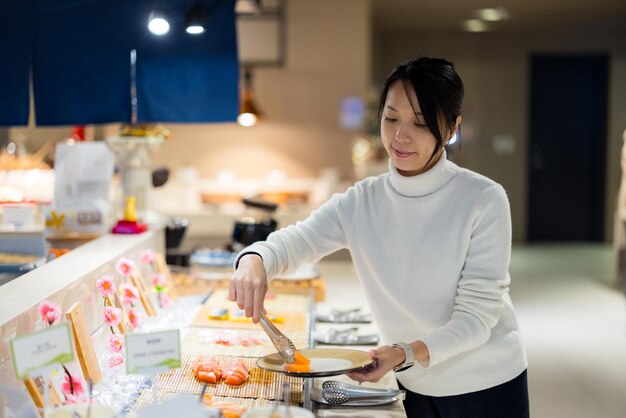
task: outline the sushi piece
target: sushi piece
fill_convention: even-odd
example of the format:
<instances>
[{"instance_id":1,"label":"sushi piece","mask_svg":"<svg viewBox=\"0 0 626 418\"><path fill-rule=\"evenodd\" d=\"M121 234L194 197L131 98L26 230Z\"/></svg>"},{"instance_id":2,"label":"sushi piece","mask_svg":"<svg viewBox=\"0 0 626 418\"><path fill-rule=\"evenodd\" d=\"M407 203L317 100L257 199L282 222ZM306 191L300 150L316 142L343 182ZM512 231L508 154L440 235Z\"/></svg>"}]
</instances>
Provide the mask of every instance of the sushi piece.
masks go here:
<instances>
[{"instance_id":1,"label":"sushi piece","mask_svg":"<svg viewBox=\"0 0 626 418\"><path fill-rule=\"evenodd\" d=\"M222 374L222 369L219 363L213 358L205 356L200 356L192 363L192 370L195 377L199 380L206 383L213 384L217 384L221 380Z\"/></svg>"},{"instance_id":2,"label":"sushi piece","mask_svg":"<svg viewBox=\"0 0 626 418\"><path fill-rule=\"evenodd\" d=\"M208 406L212 408L220 410L224 418L239 418L247 411L246 407L238 405L231 403L223 402L213 399L213 396L210 394L204 394L203 399L203 403Z\"/></svg>"},{"instance_id":3,"label":"sushi piece","mask_svg":"<svg viewBox=\"0 0 626 418\"><path fill-rule=\"evenodd\" d=\"M248 365L243 361L238 358L230 361L222 368L223 373L224 383L233 386L240 386L248 379L250 370Z\"/></svg>"}]
</instances>

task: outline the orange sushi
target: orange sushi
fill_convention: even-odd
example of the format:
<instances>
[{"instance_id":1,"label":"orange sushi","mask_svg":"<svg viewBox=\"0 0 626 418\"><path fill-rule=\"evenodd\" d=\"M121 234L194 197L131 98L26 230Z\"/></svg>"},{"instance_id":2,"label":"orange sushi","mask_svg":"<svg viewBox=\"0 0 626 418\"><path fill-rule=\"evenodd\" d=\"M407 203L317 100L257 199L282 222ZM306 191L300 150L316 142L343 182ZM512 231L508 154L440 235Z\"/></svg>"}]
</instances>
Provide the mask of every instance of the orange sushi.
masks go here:
<instances>
[{"instance_id":1,"label":"orange sushi","mask_svg":"<svg viewBox=\"0 0 626 418\"><path fill-rule=\"evenodd\" d=\"M243 384L248 378L250 369L248 365L243 361L238 358L230 361L222 368L224 383L234 386L239 386Z\"/></svg>"},{"instance_id":2,"label":"orange sushi","mask_svg":"<svg viewBox=\"0 0 626 418\"><path fill-rule=\"evenodd\" d=\"M205 356L200 356L193 362L192 366L192 370L195 377L199 380L206 383L213 384L217 384L220 380L222 376L222 369L218 361L213 358Z\"/></svg>"}]
</instances>

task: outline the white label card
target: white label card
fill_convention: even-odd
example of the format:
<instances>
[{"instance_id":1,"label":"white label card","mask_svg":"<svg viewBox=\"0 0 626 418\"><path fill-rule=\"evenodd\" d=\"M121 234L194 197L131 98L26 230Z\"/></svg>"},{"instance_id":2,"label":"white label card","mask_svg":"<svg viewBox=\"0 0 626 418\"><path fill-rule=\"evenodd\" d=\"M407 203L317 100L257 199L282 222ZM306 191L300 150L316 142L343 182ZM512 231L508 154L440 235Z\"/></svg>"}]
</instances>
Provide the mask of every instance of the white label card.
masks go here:
<instances>
[{"instance_id":1,"label":"white label card","mask_svg":"<svg viewBox=\"0 0 626 418\"><path fill-rule=\"evenodd\" d=\"M171 331L165 331L141 334L130 334L125 336L126 346L126 366L128 374L155 374L170 369L181 367L181 360L180 337L179 330L173 330Z\"/></svg>"},{"instance_id":2,"label":"white label card","mask_svg":"<svg viewBox=\"0 0 626 418\"><path fill-rule=\"evenodd\" d=\"M11 340L11 351L16 377L21 380L31 376L31 374L36 375L38 371L53 367L63 363L70 363L74 358L72 340L68 324L64 323L50 328Z\"/></svg>"}]
</instances>

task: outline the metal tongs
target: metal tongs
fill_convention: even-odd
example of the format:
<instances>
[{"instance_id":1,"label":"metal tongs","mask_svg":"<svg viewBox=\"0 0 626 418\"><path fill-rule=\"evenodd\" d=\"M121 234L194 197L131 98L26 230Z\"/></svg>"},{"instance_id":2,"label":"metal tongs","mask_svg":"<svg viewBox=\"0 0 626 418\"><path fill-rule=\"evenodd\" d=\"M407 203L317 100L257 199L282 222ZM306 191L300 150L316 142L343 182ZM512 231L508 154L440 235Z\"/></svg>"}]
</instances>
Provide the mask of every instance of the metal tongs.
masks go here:
<instances>
[{"instance_id":1,"label":"metal tongs","mask_svg":"<svg viewBox=\"0 0 626 418\"><path fill-rule=\"evenodd\" d=\"M322 398L328 403L338 405L356 401L371 400L383 398L393 398L404 399L405 395L405 391L401 390L387 389L369 388L350 384L339 381L325 381L322 386Z\"/></svg>"},{"instance_id":2,"label":"metal tongs","mask_svg":"<svg viewBox=\"0 0 626 418\"><path fill-rule=\"evenodd\" d=\"M294 354L296 350L294 343L279 330L267 317L264 313L261 313L259 323L267 334L281 356L288 363L294 363Z\"/></svg>"}]
</instances>

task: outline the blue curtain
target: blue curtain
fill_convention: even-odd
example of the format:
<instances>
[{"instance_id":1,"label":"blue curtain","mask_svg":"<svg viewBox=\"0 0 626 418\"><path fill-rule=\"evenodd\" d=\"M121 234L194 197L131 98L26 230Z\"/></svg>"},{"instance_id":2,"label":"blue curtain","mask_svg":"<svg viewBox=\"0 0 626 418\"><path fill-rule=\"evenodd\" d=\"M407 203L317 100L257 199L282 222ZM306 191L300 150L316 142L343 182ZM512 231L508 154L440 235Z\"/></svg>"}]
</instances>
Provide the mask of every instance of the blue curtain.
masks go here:
<instances>
[{"instance_id":1,"label":"blue curtain","mask_svg":"<svg viewBox=\"0 0 626 418\"><path fill-rule=\"evenodd\" d=\"M32 11L32 0L0 0L0 126L27 125L29 116L29 75L30 59L33 42L33 34L32 30L34 17Z\"/></svg>"},{"instance_id":2,"label":"blue curtain","mask_svg":"<svg viewBox=\"0 0 626 418\"><path fill-rule=\"evenodd\" d=\"M236 120L239 110L237 49L235 33L234 2L218 0L207 2L208 22L205 33L198 36L189 35L185 31L183 11L187 9L194 3L184 0L169 1L167 11L170 16L170 31L165 37L155 37L143 29L137 51L137 79L138 117L139 121L186 122L223 122Z\"/></svg>"},{"instance_id":3,"label":"blue curtain","mask_svg":"<svg viewBox=\"0 0 626 418\"><path fill-rule=\"evenodd\" d=\"M37 125L62 125L131 122L130 50L137 50L138 122L198 122L235 121L238 111L238 70L234 7L234 0L200 0L209 10L209 24L205 33L197 37L187 34L183 25L185 12L194 4L195 0L172 0L159 2L170 15L171 32L161 38L150 34L146 28L148 14L157 3L153 0L29 0L30 7L20 15L25 34L19 48L3 35L0 41L0 51L32 51L32 73ZM4 70L11 75L1 78L0 124L17 125L26 123L28 114L28 59L25 65ZM26 118L20 114L10 120L4 117L4 81L12 77L26 80ZM0 0L0 16L23 0ZM31 18L30 25L23 22L29 14ZM30 36L32 48L27 44Z\"/></svg>"}]
</instances>

